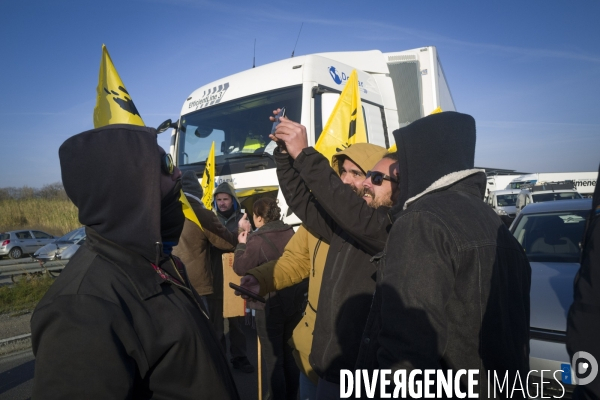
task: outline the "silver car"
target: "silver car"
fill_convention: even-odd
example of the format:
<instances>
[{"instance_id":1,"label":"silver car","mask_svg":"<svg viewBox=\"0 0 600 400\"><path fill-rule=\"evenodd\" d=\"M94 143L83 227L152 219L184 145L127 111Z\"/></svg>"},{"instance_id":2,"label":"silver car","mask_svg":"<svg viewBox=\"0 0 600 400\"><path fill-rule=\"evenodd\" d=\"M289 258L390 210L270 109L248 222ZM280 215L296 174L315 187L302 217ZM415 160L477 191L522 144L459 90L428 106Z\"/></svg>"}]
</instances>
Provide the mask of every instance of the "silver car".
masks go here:
<instances>
[{"instance_id":1,"label":"silver car","mask_svg":"<svg viewBox=\"0 0 600 400\"><path fill-rule=\"evenodd\" d=\"M8 255L10 258L15 259L21 258L25 254L32 254L45 245L52 242L56 239L54 236L44 232L35 230L16 230L14 231L0 233L0 257Z\"/></svg>"},{"instance_id":2,"label":"silver car","mask_svg":"<svg viewBox=\"0 0 600 400\"><path fill-rule=\"evenodd\" d=\"M68 260L72 258L77 251L84 243L86 239L86 238L85 234L84 236L71 245L56 253L56 259L59 260Z\"/></svg>"},{"instance_id":3,"label":"silver car","mask_svg":"<svg viewBox=\"0 0 600 400\"><path fill-rule=\"evenodd\" d=\"M59 253L65 249L72 245L80 239L85 236L85 231L84 227L80 227L66 234L53 242L46 245L35 252L33 256L36 260L44 262L55 260L58 252Z\"/></svg>"},{"instance_id":4,"label":"silver car","mask_svg":"<svg viewBox=\"0 0 600 400\"><path fill-rule=\"evenodd\" d=\"M533 375L540 376L542 370L546 370L544 380L551 383L544 386L544 395L552 394L560 397L564 390L568 397L577 383L575 372L571 370L570 360L566 347L567 314L573 301L573 289L574 279L580 267L580 246L587 217L591 209L592 203L591 199L576 200L554 201L527 205L521 212L511 227L511 231L524 248L531 265L532 272L530 298L530 368ZM554 372L560 379L560 384L553 377Z\"/></svg>"}]
</instances>

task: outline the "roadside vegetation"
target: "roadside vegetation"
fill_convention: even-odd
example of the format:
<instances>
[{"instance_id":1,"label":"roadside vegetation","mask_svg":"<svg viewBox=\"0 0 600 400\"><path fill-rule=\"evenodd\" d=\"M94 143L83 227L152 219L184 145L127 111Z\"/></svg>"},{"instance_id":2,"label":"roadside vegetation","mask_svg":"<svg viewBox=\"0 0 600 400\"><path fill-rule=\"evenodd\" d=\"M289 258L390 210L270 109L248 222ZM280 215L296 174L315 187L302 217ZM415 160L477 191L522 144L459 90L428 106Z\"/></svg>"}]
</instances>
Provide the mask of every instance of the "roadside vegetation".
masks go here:
<instances>
[{"instance_id":1,"label":"roadside vegetation","mask_svg":"<svg viewBox=\"0 0 600 400\"><path fill-rule=\"evenodd\" d=\"M54 281L54 279L48 274L42 274L40 275L29 275L23 278L13 285L0 287L0 314L7 313L13 315L17 315L23 312L32 311L44 295Z\"/></svg>"},{"instance_id":2,"label":"roadside vegetation","mask_svg":"<svg viewBox=\"0 0 600 400\"><path fill-rule=\"evenodd\" d=\"M59 236L80 226L77 214L77 209L67 196L61 183L47 185L39 189L27 187L16 188L12 187L0 188L0 232L22 229L32 229L41 230Z\"/></svg>"}]
</instances>

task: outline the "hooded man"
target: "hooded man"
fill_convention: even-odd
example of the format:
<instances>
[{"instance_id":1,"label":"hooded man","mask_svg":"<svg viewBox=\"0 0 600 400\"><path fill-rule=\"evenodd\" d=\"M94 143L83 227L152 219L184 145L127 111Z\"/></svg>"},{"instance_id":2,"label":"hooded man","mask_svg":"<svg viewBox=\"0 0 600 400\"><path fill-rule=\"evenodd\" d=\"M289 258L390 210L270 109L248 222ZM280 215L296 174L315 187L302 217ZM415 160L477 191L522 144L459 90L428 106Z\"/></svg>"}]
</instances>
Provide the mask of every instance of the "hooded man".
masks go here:
<instances>
[{"instance_id":1,"label":"hooded man","mask_svg":"<svg viewBox=\"0 0 600 400\"><path fill-rule=\"evenodd\" d=\"M314 329L311 353L309 359L312 367L319 376L317 398L339 398L340 370L354 368L358 354L363 329L367 320L374 290L376 268L370 259L384 249L391 223L387 213L397 194L397 163L394 152L386 154L371 170L366 172L363 184L364 192L362 199L354 194L352 188L342 182L325 157L307 144L306 127L283 117L271 138L280 144L274 152L279 182L288 205L309 229L330 243L319 296L319 308Z\"/></svg>"},{"instance_id":2,"label":"hooded man","mask_svg":"<svg viewBox=\"0 0 600 400\"><path fill-rule=\"evenodd\" d=\"M213 285L214 291L212 295L207 296L210 312L210 317L223 348L226 352L226 342L224 330L223 305L223 269L222 256L225 252L213 247L211 251L211 261L213 276ZM243 216L240 204L232 185L227 182L223 182L216 189L213 196L214 208L217 218L237 239L238 231L238 222ZM246 373L254 373L254 368L246 356L246 338L242 329L244 322L243 317L228 318L229 326L229 331L231 362L234 368Z\"/></svg>"},{"instance_id":3,"label":"hooded man","mask_svg":"<svg viewBox=\"0 0 600 400\"><path fill-rule=\"evenodd\" d=\"M312 343L322 277L329 245L326 241L309 231L303 224L288 243L281 258L276 261L271 261L249 271L247 276L242 279L242 286L257 292L262 296L270 292L283 289L299 283L304 279L309 278L308 302L302 319L295 328L291 342L294 348L294 355L297 365L303 373L300 379L300 395L302 399L309 398L306 393L312 386L310 382L316 387L318 380L318 375L313 371L308 359L311 352ZM367 143L358 143L334 155L331 162L333 170L339 173L342 182L350 187L359 197L363 197L365 191L363 185L366 178L366 173L374 167L387 152L383 147Z\"/></svg>"},{"instance_id":4,"label":"hooded man","mask_svg":"<svg viewBox=\"0 0 600 400\"><path fill-rule=\"evenodd\" d=\"M582 243L581 266L574 283L574 301L570 308L567 323L567 349L571 359L579 352L589 353L596 361L600 360L600 344L598 340L600 333L600 178L598 178L596 184L592 202L592 208L587 223ZM596 377L591 382L583 385L579 382L573 394L573 399L600 399L600 377ZM582 353L580 357L576 357L572 366L578 375L582 364L592 360ZM593 364L588 362L589 368L583 368L586 375L580 378L589 378L594 373ZM599 372L596 368L595 373Z\"/></svg>"},{"instance_id":5,"label":"hooded man","mask_svg":"<svg viewBox=\"0 0 600 400\"><path fill-rule=\"evenodd\" d=\"M206 209L202 204L203 190L194 171L188 170L182 175L182 189L201 226L186 218L183 230L177 246L173 248L173 254L181 259L186 266L190 280L192 284L200 296L205 296L213 293L213 275L210 260L210 244L221 251L233 251L237 242L237 235L229 231L220 221L214 213Z\"/></svg>"},{"instance_id":6,"label":"hooded man","mask_svg":"<svg viewBox=\"0 0 600 400\"><path fill-rule=\"evenodd\" d=\"M79 220L85 227L87 239L37 306L31 320L33 351L36 357L33 398L138 399L163 398L196 399L199 395L216 399L239 398L228 366L198 295L191 286L184 266L177 258L170 256L172 246L176 245L185 222L180 201L180 171L173 165L172 160L157 144L157 131L152 128L120 124L91 130L69 138L59 149L63 183L67 194L79 210Z\"/></svg>"},{"instance_id":7,"label":"hooded man","mask_svg":"<svg viewBox=\"0 0 600 400\"><path fill-rule=\"evenodd\" d=\"M399 160L400 196L390 213L394 221L385 250L381 257L377 287L356 368L372 370L377 369L404 370L407 377L414 371L438 370L441 374L451 370L452 376L460 377L460 385L444 396L455 398L468 391L483 399L494 394L493 388L488 395L488 370L502 379L507 376L511 389L518 373L522 379L529 373L529 297L531 268L522 248L493 210L482 201L486 186L486 174L481 170L473 169L476 137L474 120L471 116L454 112L446 112L428 116L394 132ZM477 385L469 388L467 376L455 374L460 370L475 370ZM433 384L427 391L436 394L436 377L432 376ZM499 396L508 398L511 394L507 387ZM523 392L518 390L512 395L522 396ZM423 381L420 373L416 379Z\"/></svg>"},{"instance_id":8,"label":"hooded man","mask_svg":"<svg viewBox=\"0 0 600 400\"><path fill-rule=\"evenodd\" d=\"M227 182L222 182L215 190L213 195L214 203L214 207L217 216L223 225L232 232L237 233L238 229L238 221L242 218L241 207L236 195L235 190L231 184Z\"/></svg>"}]
</instances>

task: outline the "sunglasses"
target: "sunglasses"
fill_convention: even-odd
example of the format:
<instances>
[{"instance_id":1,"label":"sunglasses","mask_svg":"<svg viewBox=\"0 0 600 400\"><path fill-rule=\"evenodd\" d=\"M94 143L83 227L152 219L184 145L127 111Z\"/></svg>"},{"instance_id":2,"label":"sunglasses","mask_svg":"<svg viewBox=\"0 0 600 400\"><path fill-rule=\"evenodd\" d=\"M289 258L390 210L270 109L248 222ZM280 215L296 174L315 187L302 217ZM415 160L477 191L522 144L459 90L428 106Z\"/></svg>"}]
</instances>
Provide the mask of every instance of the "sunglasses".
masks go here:
<instances>
[{"instance_id":1,"label":"sunglasses","mask_svg":"<svg viewBox=\"0 0 600 400\"><path fill-rule=\"evenodd\" d=\"M175 165L171 156L169 153L166 153L161 156L161 168L163 172L164 173L168 175L172 175L174 172Z\"/></svg>"},{"instance_id":2,"label":"sunglasses","mask_svg":"<svg viewBox=\"0 0 600 400\"><path fill-rule=\"evenodd\" d=\"M374 185L379 186L383 183L384 180L387 180L391 182L398 183L397 179L378 171L369 171L366 173L366 177L365 179L371 178L371 181Z\"/></svg>"}]
</instances>

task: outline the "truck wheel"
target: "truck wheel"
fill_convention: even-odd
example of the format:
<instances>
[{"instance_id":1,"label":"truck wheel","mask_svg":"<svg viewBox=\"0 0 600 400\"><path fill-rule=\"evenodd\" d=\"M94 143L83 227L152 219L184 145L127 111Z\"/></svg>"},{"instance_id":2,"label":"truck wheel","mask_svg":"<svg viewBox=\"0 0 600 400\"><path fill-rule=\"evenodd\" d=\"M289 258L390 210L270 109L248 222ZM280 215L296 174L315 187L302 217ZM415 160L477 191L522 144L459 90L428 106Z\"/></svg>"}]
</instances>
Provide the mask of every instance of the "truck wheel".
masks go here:
<instances>
[{"instance_id":1,"label":"truck wheel","mask_svg":"<svg viewBox=\"0 0 600 400\"><path fill-rule=\"evenodd\" d=\"M21 258L23 254L22 250L19 247L15 247L11 249L9 253L9 257L12 259L17 259Z\"/></svg>"}]
</instances>

